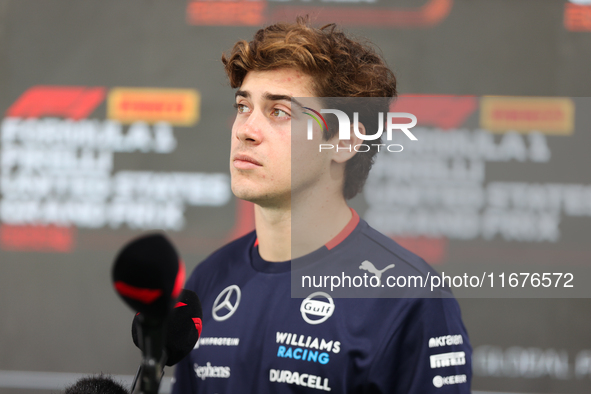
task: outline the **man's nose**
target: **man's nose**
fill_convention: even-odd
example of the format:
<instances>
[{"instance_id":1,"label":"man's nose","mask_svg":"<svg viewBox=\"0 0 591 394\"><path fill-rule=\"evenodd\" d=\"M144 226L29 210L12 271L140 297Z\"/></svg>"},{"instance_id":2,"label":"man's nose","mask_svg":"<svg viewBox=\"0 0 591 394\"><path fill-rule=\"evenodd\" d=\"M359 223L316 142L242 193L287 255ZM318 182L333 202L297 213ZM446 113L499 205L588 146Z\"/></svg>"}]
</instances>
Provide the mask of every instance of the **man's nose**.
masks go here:
<instances>
[{"instance_id":1,"label":"man's nose","mask_svg":"<svg viewBox=\"0 0 591 394\"><path fill-rule=\"evenodd\" d=\"M265 120L263 114L257 111L253 111L245 122L237 126L236 136L240 141L245 142L249 142L257 144L262 142L263 135L262 131Z\"/></svg>"}]
</instances>

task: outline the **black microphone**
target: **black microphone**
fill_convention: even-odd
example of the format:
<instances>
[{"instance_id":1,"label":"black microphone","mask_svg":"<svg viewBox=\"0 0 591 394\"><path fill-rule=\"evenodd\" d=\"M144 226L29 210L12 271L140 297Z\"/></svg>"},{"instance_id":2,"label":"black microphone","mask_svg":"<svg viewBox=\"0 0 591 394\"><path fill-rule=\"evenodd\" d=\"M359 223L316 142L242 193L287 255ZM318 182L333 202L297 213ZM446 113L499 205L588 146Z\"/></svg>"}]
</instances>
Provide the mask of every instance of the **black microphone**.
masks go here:
<instances>
[{"instance_id":1,"label":"black microphone","mask_svg":"<svg viewBox=\"0 0 591 394\"><path fill-rule=\"evenodd\" d=\"M151 234L134 240L127 244L116 257L112 272L113 283L116 291L131 308L140 313L138 317L138 341L141 345L142 351L142 362L132 389L134 393L157 394L167 357L164 344L167 321L184 284L185 276L184 264L180 259L173 245L162 234ZM138 379L140 383L139 391L135 390Z\"/></svg>"},{"instance_id":2,"label":"black microphone","mask_svg":"<svg viewBox=\"0 0 591 394\"><path fill-rule=\"evenodd\" d=\"M176 364L193 350L201 334L202 326L202 309L200 301L195 292L183 288L173 311L168 319L165 343L165 351L167 355L166 366L172 366ZM132 336L134 344L143 351L143 349L139 341L138 333L140 329L141 312L134 317L132 324Z\"/></svg>"},{"instance_id":3,"label":"black microphone","mask_svg":"<svg viewBox=\"0 0 591 394\"><path fill-rule=\"evenodd\" d=\"M185 276L185 270L184 265L171 242L161 234L152 234L135 239L127 244L120 252L116 258L112 272L114 286L117 292L132 309L147 316L158 318L164 318L171 310L184 284Z\"/></svg>"}]
</instances>

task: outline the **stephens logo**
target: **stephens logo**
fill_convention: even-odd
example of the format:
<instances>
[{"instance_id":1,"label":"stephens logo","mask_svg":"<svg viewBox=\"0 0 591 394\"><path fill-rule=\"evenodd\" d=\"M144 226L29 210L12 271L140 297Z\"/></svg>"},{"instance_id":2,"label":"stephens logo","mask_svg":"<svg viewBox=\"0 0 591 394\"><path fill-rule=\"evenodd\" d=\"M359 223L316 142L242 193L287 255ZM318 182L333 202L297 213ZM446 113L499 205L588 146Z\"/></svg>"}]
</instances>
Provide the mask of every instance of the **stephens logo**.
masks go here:
<instances>
[{"instance_id":1,"label":"stephens logo","mask_svg":"<svg viewBox=\"0 0 591 394\"><path fill-rule=\"evenodd\" d=\"M197 377L203 380L207 378L224 378L226 379L230 377L230 367L224 366L212 366L210 362L206 362L206 366L200 366L195 363L194 368Z\"/></svg>"},{"instance_id":2,"label":"stephens logo","mask_svg":"<svg viewBox=\"0 0 591 394\"><path fill-rule=\"evenodd\" d=\"M335 307L332 297L326 293L322 292L315 292L308 296L302 303L300 309L303 319L308 323L314 325L322 323L328 319L333 314ZM317 297L321 297L326 298L329 302L313 299ZM307 315L319 316L319 319L312 319Z\"/></svg>"},{"instance_id":3,"label":"stephens logo","mask_svg":"<svg viewBox=\"0 0 591 394\"><path fill-rule=\"evenodd\" d=\"M353 131L356 137L364 141L374 141L380 139L384 132L384 123L386 123L386 139L391 142L394 130L400 130L412 141L418 140L409 129L417 125L417 117L411 113L401 112L388 112L386 115L386 122L384 122L384 112L378 112L378 131L374 134L365 134L360 131L359 126L359 112L353 112ZM337 115L339 132L339 140L351 140L351 122L349 117L345 112L335 109L322 109L318 112L308 107L301 107L314 113L317 117L308 112L302 112L312 118L307 120L307 140L313 140L313 125L312 119L316 121L322 131L324 123L324 128L328 130L327 123L322 115L327 113ZM352 149L358 152L367 152L371 150L371 145L363 143L346 148L341 148L332 144L319 144L319 151L335 149L338 150L346 149L350 151ZM389 152L402 152L403 146L399 144L370 144L376 147L379 153L381 147L385 146ZM394 123L394 119L399 119L401 118L409 119L410 123Z\"/></svg>"}]
</instances>

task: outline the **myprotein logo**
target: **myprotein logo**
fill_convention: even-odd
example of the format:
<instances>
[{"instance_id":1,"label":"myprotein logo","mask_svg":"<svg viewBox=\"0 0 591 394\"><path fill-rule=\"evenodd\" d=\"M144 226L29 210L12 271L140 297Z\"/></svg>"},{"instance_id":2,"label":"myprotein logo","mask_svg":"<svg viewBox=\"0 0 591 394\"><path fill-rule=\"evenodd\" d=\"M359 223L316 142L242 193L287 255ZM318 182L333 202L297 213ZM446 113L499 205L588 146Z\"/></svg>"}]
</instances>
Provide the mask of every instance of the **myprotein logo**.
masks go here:
<instances>
[{"instance_id":1,"label":"myprotein logo","mask_svg":"<svg viewBox=\"0 0 591 394\"><path fill-rule=\"evenodd\" d=\"M316 325L324 322L333 314L335 307L332 297L326 293L322 292L315 292L308 296L302 303L300 309L303 319L309 324ZM326 298L326 301L322 300Z\"/></svg>"},{"instance_id":2,"label":"myprotein logo","mask_svg":"<svg viewBox=\"0 0 591 394\"><path fill-rule=\"evenodd\" d=\"M200 337L196 343L193 349L197 349L201 346L238 346L240 342L240 338L226 337Z\"/></svg>"},{"instance_id":3,"label":"myprotein logo","mask_svg":"<svg viewBox=\"0 0 591 394\"><path fill-rule=\"evenodd\" d=\"M351 122L349 117L345 112L335 109L322 109L318 112L308 107L302 107L311 112L302 112L311 117L307 123L307 140L313 140L313 119L323 130L323 125L328 130L327 122L321 114L332 114L337 117L339 130L339 140L351 140L351 128L356 137L364 141L375 141L382 137L384 133L384 124L386 133L386 140L391 142L394 131L400 130L412 141L418 140L409 129L417 125L417 119L415 115L405 112L390 112L386 113L386 119L384 122L384 112L377 113L378 119L378 130L374 134L370 134L370 130L366 130L365 134L360 131L359 126L359 112L353 112L353 127L351 127ZM371 146L377 147L379 153L381 147L390 152L402 152L403 146L399 144L370 144L363 143L345 147L341 147L330 144L319 144L319 151L336 149L337 151L345 149L349 151L354 150L357 152L367 152L371 150ZM398 119L406 119L411 121L409 122L399 123Z\"/></svg>"}]
</instances>

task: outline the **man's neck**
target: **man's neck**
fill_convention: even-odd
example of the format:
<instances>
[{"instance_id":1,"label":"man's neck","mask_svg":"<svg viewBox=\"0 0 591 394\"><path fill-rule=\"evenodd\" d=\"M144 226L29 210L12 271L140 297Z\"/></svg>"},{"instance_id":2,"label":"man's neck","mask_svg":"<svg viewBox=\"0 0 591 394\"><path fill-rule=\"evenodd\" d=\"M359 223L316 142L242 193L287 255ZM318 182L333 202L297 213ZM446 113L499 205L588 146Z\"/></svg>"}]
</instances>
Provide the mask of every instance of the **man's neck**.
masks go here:
<instances>
[{"instance_id":1,"label":"man's neck","mask_svg":"<svg viewBox=\"0 0 591 394\"><path fill-rule=\"evenodd\" d=\"M254 208L255 212L255 223L260 255L265 260L275 262L287 261L291 259L291 209L269 208L264 208L255 204Z\"/></svg>"},{"instance_id":2,"label":"man's neck","mask_svg":"<svg viewBox=\"0 0 591 394\"><path fill-rule=\"evenodd\" d=\"M264 260L275 262L286 261L306 255L321 247L335 237L345 227L353 216L343 197L335 199L311 199L307 198L305 204L293 202L290 208L281 209L275 208L265 208L255 204L255 219L257 236L259 243L259 253Z\"/></svg>"}]
</instances>

